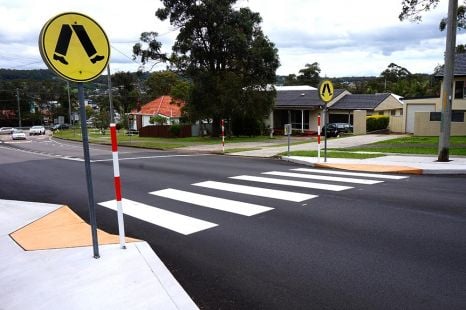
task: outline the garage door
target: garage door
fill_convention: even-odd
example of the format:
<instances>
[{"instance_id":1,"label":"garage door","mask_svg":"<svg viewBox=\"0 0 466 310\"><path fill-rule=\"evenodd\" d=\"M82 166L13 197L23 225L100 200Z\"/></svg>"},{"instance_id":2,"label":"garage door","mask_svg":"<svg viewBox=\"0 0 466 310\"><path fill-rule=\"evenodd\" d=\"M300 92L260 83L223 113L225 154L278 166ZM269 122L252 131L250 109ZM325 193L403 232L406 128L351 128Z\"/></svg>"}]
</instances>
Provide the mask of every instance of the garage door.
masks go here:
<instances>
[{"instance_id":1,"label":"garage door","mask_svg":"<svg viewBox=\"0 0 466 310\"><path fill-rule=\"evenodd\" d=\"M415 112L435 112L435 105L429 104L409 104L407 106L406 131L408 133L413 133L414 131Z\"/></svg>"}]
</instances>

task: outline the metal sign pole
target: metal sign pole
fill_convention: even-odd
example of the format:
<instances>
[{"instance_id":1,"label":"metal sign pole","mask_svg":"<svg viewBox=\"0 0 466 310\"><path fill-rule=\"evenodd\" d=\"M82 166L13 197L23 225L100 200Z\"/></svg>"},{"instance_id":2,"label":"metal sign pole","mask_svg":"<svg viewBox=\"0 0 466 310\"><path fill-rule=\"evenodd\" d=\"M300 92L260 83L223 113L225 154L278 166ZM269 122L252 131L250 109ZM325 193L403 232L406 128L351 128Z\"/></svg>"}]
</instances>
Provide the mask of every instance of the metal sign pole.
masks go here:
<instances>
[{"instance_id":1,"label":"metal sign pole","mask_svg":"<svg viewBox=\"0 0 466 310\"><path fill-rule=\"evenodd\" d=\"M324 162L327 162L327 133L328 125L327 127L328 121L328 110L327 103L325 104L324 113Z\"/></svg>"},{"instance_id":2,"label":"metal sign pole","mask_svg":"<svg viewBox=\"0 0 466 310\"><path fill-rule=\"evenodd\" d=\"M89 145L87 128L86 123L86 117L84 97L84 90L83 83L78 83L78 93L80 109L81 123L82 137L84 154L85 166L86 177L87 181L88 199L90 220L92 237L93 246L94 258L98 258L100 257L99 253L97 233L96 215L91 172L90 161Z\"/></svg>"}]
</instances>

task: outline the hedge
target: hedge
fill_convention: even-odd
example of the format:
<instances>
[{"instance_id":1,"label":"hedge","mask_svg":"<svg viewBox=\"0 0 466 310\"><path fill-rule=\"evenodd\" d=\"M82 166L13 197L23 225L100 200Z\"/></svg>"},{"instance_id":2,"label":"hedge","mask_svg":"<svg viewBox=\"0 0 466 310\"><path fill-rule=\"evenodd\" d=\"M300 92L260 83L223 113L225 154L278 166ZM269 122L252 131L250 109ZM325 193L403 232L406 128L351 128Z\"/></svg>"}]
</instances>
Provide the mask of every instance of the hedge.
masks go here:
<instances>
[{"instance_id":1,"label":"hedge","mask_svg":"<svg viewBox=\"0 0 466 310\"><path fill-rule=\"evenodd\" d=\"M379 115L376 115L372 116L367 116L366 121L366 126L367 132L370 132L380 130L387 129L389 124L389 117L387 116Z\"/></svg>"}]
</instances>

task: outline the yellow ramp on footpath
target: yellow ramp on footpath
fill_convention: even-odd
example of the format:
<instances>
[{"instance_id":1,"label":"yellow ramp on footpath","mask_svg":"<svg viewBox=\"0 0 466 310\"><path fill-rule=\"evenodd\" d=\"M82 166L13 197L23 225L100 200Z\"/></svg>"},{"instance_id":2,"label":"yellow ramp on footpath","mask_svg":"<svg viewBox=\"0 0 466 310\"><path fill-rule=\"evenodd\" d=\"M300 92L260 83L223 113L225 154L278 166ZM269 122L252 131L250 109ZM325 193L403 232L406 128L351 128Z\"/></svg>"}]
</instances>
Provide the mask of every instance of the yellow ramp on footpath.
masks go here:
<instances>
[{"instance_id":1,"label":"yellow ramp on footpath","mask_svg":"<svg viewBox=\"0 0 466 310\"><path fill-rule=\"evenodd\" d=\"M342 163L338 164L338 163L333 164L321 163L317 163L313 166L319 168L331 168L336 169L356 171L373 172L384 173L382 172L391 173L412 174L417 175L421 175L423 171L420 169L411 167L403 166L388 165L374 164L358 164Z\"/></svg>"},{"instance_id":2,"label":"yellow ramp on footpath","mask_svg":"<svg viewBox=\"0 0 466 310\"><path fill-rule=\"evenodd\" d=\"M27 251L78 247L91 246L92 244L91 230L90 225L85 222L67 206L64 206L21 228L10 234L17 244ZM101 230L97 230L98 242L100 245L109 244L119 244L119 236L107 233ZM141 240L130 238L126 238L126 242L136 242Z\"/></svg>"}]
</instances>

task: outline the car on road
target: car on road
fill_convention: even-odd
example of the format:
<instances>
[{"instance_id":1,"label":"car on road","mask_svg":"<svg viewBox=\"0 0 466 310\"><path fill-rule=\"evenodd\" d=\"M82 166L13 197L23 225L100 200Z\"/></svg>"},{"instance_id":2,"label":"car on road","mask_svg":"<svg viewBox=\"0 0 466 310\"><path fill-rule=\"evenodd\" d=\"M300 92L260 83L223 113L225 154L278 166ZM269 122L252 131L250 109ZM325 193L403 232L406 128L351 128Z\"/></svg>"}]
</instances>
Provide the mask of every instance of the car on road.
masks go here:
<instances>
[{"instance_id":1,"label":"car on road","mask_svg":"<svg viewBox=\"0 0 466 310\"><path fill-rule=\"evenodd\" d=\"M321 135L325 135L325 130L327 130L327 137L337 137L344 133L352 133L353 131L353 127L351 124L345 123L329 123L323 127L321 131Z\"/></svg>"},{"instance_id":2,"label":"car on road","mask_svg":"<svg viewBox=\"0 0 466 310\"><path fill-rule=\"evenodd\" d=\"M12 133L11 134L12 140L25 140L26 138L26 134L22 131L18 129L14 129Z\"/></svg>"},{"instance_id":3,"label":"car on road","mask_svg":"<svg viewBox=\"0 0 466 310\"><path fill-rule=\"evenodd\" d=\"M46 131L44 126L32 126L29 130L29 135L44 135Z\"/></svg>"},{"instance_id":4,"label":"car on road","mask_svg":"<svg viewBox=\"0 0 466 310\"><path fill-rule=\"evenodd\" d=\"M67 124L54 124L56 125L52 126L51 130L53 131L67 129L69 128L69 125Z\"/></svg>"},{"instance_id":5,"label":"car on road","mask_svg":"<svg viewBox=\"0 0 466 310\"><path fill-rule=\"evenodd\" d=\"M13 132L13 128L11 127L1 127L0 130L0 134L11 134Z\"/></svg>"}]
</instances>

